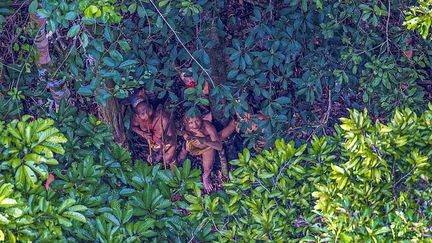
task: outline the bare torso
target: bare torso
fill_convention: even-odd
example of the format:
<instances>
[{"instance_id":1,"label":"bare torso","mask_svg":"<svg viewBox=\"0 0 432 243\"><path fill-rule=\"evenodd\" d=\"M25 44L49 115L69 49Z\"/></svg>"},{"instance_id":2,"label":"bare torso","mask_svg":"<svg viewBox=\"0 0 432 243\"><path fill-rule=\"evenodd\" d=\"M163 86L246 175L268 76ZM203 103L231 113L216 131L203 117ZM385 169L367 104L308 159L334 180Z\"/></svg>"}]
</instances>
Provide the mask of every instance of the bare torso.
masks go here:
<instances>
[{"instance_id":1,"label":"bare torso","mask_svg":"<svg viewBox=\"0 0 432 243\"><path fill-rule=\"evenodd\" d=\"M135 125L139 127L143 132L151 134L152 142L158 144L162 142L162 134L168 124L164 124L162 123L166 123L163 118L163 112L161 111L157 111L156 113L150 121L147 121L140 118L136 115L133 116L132 121L133 125Z\"/></svg>"},{"instance_id":2,"label":"bare torso","mask_svg":"<svg viewBox=\"0 0 432 243\"><path fill-rule=\"evenodd\" d=\"M203 121L202 127L198 129L189 130L185 131L191 136L187 139L191 144L191 146L195 147L200 149L209 147L208 145L204 144L199 141L200 139L204 139L208 137L209 137L209 135L207 131L205 129L205 125L204 123L208 121Z\"/></svg>"}]
</instances>

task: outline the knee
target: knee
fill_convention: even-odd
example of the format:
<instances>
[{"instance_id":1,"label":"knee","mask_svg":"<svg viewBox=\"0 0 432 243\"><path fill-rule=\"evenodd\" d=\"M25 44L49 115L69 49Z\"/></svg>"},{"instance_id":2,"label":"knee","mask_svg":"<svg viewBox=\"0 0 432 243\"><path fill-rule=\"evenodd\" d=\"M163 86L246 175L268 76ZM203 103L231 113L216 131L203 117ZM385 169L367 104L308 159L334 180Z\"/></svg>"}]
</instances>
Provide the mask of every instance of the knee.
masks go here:
<instances>
[{"instance_id":1,"label":"knee","mask_svg":"<svg viewBox=\"0 0 432 243\"><path fill-rule=\"evenodd\" d=\"M209 169L205 170L207 169L204 169L203 176L204 177L209 177L210 175L211 170Z\"/></svg>"}]
</instances>

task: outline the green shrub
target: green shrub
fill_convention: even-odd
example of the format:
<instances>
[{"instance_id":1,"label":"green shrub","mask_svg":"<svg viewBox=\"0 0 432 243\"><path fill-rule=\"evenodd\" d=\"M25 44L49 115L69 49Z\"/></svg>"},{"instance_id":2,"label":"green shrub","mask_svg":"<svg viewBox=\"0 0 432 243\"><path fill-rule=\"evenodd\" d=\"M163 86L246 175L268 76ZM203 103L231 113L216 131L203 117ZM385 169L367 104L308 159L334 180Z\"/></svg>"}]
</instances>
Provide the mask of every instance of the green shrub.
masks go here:
<instances>
[{"instance_id":1,"label":"green shrub","mask_svg":"<svg viewBox=\"0 0 432 243\"><path fill-rule=\"evenodd\" d=\"M430 207L431 203L424 196L430 193L430 163L429 159L432 153L431 144L432 132L431 128L432 110L428 110L420 118L409 109L396 110L394 117L385 125L378 121L373 124L368 116L366 111L362 113L352 111L350 117L342 119L341 134L344 139L340 146L341 152L338 159L331 164L330 177L331 181L316 184L313 196L319 199L314 208L326 224L326 236L332 239L337 239L353 241L363 241L406 240L417 241L430 237L431 233L430 209L424 211L420 209L427 205Z\"/></svg>"},{"instance_id":2,"label":"green shrub","mask_svg":"<svg viewBox=\"0 0 432 243\"><path fill-rule=\"evenodd\" d=\"M270 146L276 138L290 138L301 136L302 131L321 133L317 126L325 127L336 122L334 116L326 118L325 108L329 107L329 113L339 113L346 107L367 107L373 117L389 114L401 104L410 105L417 113L426 106L424 99L430 77L429 44L400 25L405 19L399 10L409 9L410 3L405 1L305 1L274 1L268 5L245 3L242 8L225 1L164 1L155 2L159 10L192 54L211 74L216 84L211 93L211 102L214 113L229 117L254 105L255 111L270 116L269 121L252 117L256 124L265 131L265 138ZM64 79L66 84L82 103L96 102L104 107L111 98L125 99L137 88L143 88L154 93L157 98L166 98L167 106L177 106L182 97L186 100L181 105L193 110L196 106L208 104L208 99L200 99L205 78L197 64L192 65L193 76L201 83L194 88L179 89L179 78L174 68L190 62L192 58L185 50L151 2L126 0L40 1L32 0L28 10L47 18L47 31L60 36L65 40L52 42L53 71L48 69L47 80ZM29 68L34 54L28 50L34 35L21 36L17 47L18 63L7 63L4 69L10 82L18 82L20 90L27 96L33 96L35 88L45 100L45 82L38 82L36 89L31 81L36 75L36 68ZM420 7L412 10L414 19L408 19L407 23L415 22L419 28L426 29L429 5L428 1L421 1ZM260 134L247 134L245 143L251 148ZM9 102L2 110L15 113L17 102ZM26 75L19 75L21 69L19 65L25 65ZM40 107L34 105L30 110L41 111ZM223 61L215 62L214 53ZM219 66L227 69L219 74ZM298 129L286 129L287 124L291 127ZM5 87L5 92L12 91Z\"/></svg>"},{"instance_id":3,"label":"green shrub","mask_svg":"<svg viewBox=\"0 0 432 243\"><path fill-rule=\"evenodd\" d=\"M309 241L377 242L408 241L417 242L427 240L432 236L431 205L431 182L430 157L432 153L432 105L422 116L418 116L408 108L396 111L394 116L386 125L377 121L373 123L366 112L350 111L350 118L341 118L342 124L336 126L336 131L332 137L314 137L309 145L296 146L293 141L286 143L282 140L276 142L275 148L254 157L246 149L239 155L239 159L231 162L236 168L230 175L230 182L225 184L226 194L206 196L202 199L198 197L189 197L191 218L211 222L219 233L219 239L223 241L237 240L242 241L268 240L283 241L287 239Z\"/></svg>"},{"instance_id":4,"label":"green shrub","mask_svg":"<svg viewBox=\"0 0 432 243\"><path fill-rule=\"evenodd\" d=\"M417 6L411 6L409 10L405 12L407 15L406 20L403 24L407 26L407 28L411 30L414 29L418 30L423 39L427 39L429 35L429 31L431 26L431 21L432 17L431 13L432 1L428 0L420 0L418 1L419 5Z\"/></svg>"},{"instance_id":5,"label":"green shrub","mask_svg":"<svg viewBox=\"0 0 432 243\"><path fill-rule=\"evenodd\" d=\"M114 242L146 242L150 241L165 242L184 242L192 238L202 241L209 241L216 238L209 225L205 227L206 231L200 231L200 222L189 220L185 209L189 206L184 199L188 195L199 191L201 187L199 169L191 169L191 161L186 161L182 168L175 169L175 173L162 169L161 165L151 166L140 160L132 161L130 153L126 151L113 142L111 132L107 126L93 116L82 112L78 112L76 108L67 106L62 102L55 117L61 131L66 135L68 142L64 144L65 155L58 159L63 163L53 170L57 180L52 183L52 188L63 195L70 197L88 209L82 212L87 219L87 223L74 222L72 226L64 229L63 238L69 241Z\"/></svg>"},{"instance_id":6,"label":"green shrub","mask_svg":"<svg viewBox=\"0 0 432 243\"><path fill-rule=\"evenodd\" d=\"M76 205L76 201L70 198L64 197L59 198L57 193L45 190L40 183L48 177L48 165L59 164L53 154L63 154L64 150L61 144L66 142L66 138L54 126L54 120L41 118L31 121L32 116L23 116L22 120L14 120L7 123L0 121L0 169L1 173L0 198L0 240L6 240L10 242L23 241L46 241L62 238L62 227L68 227L72 225L71 220L86 222L86 218L80 212L87 209L82 205Z\"/></svg>"},{"instance_id":7,"label":"green shrub","mask_svg":"<svg viewBox=\"0 0 432 243\"><path fill-rule=\"evenodd\" d=\"M175 173L161 169L161 165L151 166L139 160L133 164L129 153L113 142L109 129L93 116L88 116L72 107L66 107L64 101L55 117L58 128L54 127L55 120L39 118L35 120L30 116L25 116L21 119L0 123L0 171L0 240L15 242L28 241L43 242L54 240L63 242L70 241L115 242L138 242L149 241L182 242L193 238L200 241L208 241L216 239L210 224L203 228L199 222L189 220L185 209L189 206L183 198L192 193L198 194L202 186L200 182L200 170L191 168L191 161L185 161L182 168L175 168ZM48 190L41 183L47 179L49 170L55 177Z\"/></svg>"}]
</instances>

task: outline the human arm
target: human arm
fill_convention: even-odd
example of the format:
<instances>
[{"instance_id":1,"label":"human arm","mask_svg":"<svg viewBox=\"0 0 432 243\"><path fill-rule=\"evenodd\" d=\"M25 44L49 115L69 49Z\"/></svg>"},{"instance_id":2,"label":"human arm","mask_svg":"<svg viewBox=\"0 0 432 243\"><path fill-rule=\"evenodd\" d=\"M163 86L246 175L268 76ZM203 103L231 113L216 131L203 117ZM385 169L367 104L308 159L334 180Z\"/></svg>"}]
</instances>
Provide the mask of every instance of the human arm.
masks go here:
<instances>
[{"instance_id":1,"label":"human arm","mask_svg":"<svg viewBox=\"0 0 432 243\"><path fill-rule=\"evenodd\" d=\"M142 137L146 139L152 139L152 134L148 131L143 131L140 126L138 119L138 118L135 117L137 116L133 116L131 124L131 127L132 131L133 131Z\"/></svg>"},{"instance_id":2,"label":"human arm","mask_svg":"<svg viewBox=\"0 0 432 243\"><path fill-rule=\"evenodd\" d=\"M177 139L176 128L172 119L165 114L163 114L162 119L162 126L164 130L165 141L169 142L171 144L177 144Z\"/></svg>"},{"instance_id":3,"label":"human arm","mask_svg":"<svg viewBox=\"0 0 432 243\"><path fill-rule=\"evenodd\" d=\"M216 150L222 150L222 144L220 140L219 136L216 130L213 125L209 122L204 122L204 128L207 132L210 138L210 142L209 139L201 139L201 142L215 149Z\"/></svg>"}]
</instances>

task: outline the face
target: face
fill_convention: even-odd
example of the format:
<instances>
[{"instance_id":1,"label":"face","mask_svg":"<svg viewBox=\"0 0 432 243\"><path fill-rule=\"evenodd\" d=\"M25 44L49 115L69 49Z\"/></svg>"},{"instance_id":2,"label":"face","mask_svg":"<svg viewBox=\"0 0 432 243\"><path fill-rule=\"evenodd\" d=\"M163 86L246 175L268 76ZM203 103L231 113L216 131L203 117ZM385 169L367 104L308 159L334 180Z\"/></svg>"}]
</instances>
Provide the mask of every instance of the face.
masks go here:
<instances>
[{"instance_id":1,"label":"face","mask_svg":"<svg viewBox=\"0 0 432 243\"><path fill-rule=\"evenodd\" d=\"M201 118L197 117L192 117L194 118L190 118L186 119L186 124L187 128L192 129L199 129L201 127L202 123L202 122Z\"/></svg>"},{"instance_id":2,"label":"face","mask_svg":"<svg viewBox=\"0 0 432 243\"><path fill-rule=\"evenodd\" d=\"M153 113L153 109L147 105L143 104L139 104L136 109L136 113L139 118L143 120L148 120L152 117Z\"/></svg>"}]
</instances>

